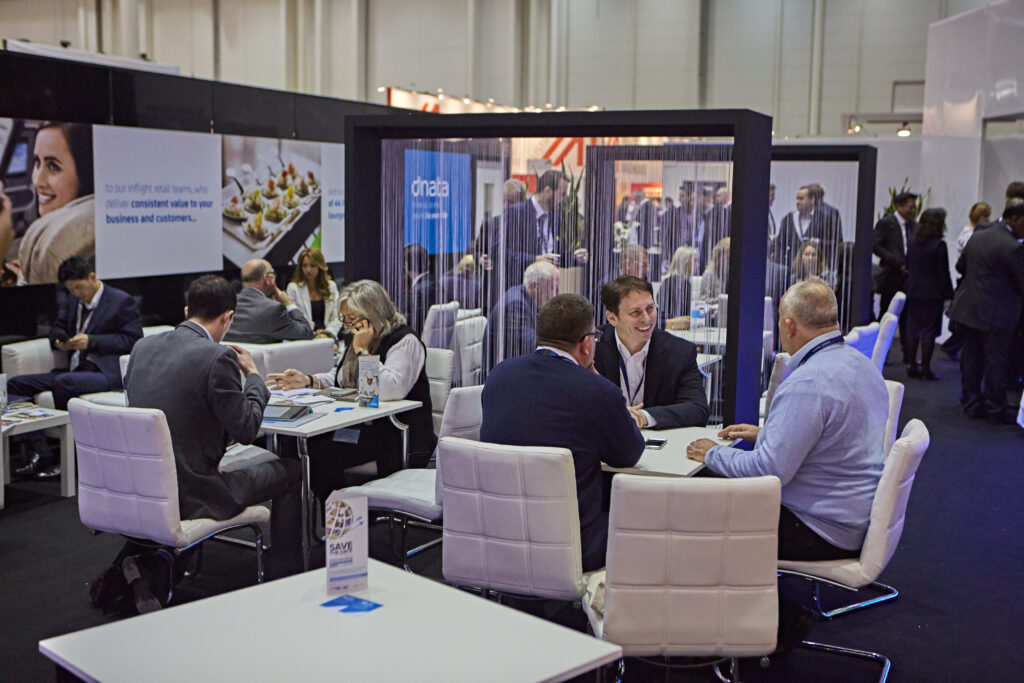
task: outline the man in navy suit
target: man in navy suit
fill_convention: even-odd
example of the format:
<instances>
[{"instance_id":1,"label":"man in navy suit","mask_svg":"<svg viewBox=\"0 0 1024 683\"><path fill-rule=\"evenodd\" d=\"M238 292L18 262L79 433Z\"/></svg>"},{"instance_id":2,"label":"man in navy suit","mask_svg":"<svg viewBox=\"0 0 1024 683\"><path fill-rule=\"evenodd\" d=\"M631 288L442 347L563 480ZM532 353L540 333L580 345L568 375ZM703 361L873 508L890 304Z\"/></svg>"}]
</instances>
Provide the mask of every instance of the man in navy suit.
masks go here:
<instances>
[{"instance_id":1,"label":"man in navy suit","mask_svg":"<svg viewBox=\"0 0 1024 683\"><path fill-rule=\"evenodd\" d=\"M709 413L702 375L698 367L696 346L658 328L658 313L650 283L638 277L625 275L604 285L601 292L607 323L602 329L602 338L598 344L595 359L595 369L616 386L625 398L631 415L639 428L665 429L706 425Z\"/></svg>"},{"instance_id":2,"label":"man in navy suit","mask_svg":"<svg viewBox=\"0 0 1024 683\"><path fill-rule=\"evenodd\" d=\"M593 305L578 294L557 295L541 308L537 322L538 346L534 352L503 361L488 376L482 394L482 420L480 439L485 442L522 446L544 446L568 448L572 453L575 470L581 537L583 571L592 571L604 566L608 528L607 513L601 511L601 462L620 468L634 466L644 450L644 439L631 418L620 392L594 371L593 362L595 347L601 332L595 329Z\"/></svg>"},{"instance_id":3,"label":"man in navy suit","mask_svg":"<svg viewBox=\"0 0 1024 683\"><path fill-rule=\"evenodd\" d=\"M504 295L499 305L492 309L488 317L487 332L489 364L511 357L531 352L536 347L536 326L537 310L558 293L559 281L559 270L546 261L532 263L523 274L523 284L511 287Z\"/></svg>"},{"instance_id":4,"label":"man in navy suit","mask_svg":"<svg viewBox=\"0 0 1024 683\"><path fill-rule=\"evenodd\" d=\"M143 336L139 310L130 294L98 281L91 263L80 257L70 257L59 265L58 280L71 294L50 330L49 338L52 348L70 352L69 368L16 376L9 381L9 392L14 395L31 396L52 390L55 408L66 411L69 399L83 394L122 389L119 357L130 352L135 342ZM46 458L37 453L30 463L16 472L23 475L38 472L38 477L48 479L60 476L59 465L46 469Z\"/></svg>"},{"instance_id":5,"label":"man in navy suit","mask_svg":"<svg viewBox=\"0 0 1024 683\"><path fill-rule=\"evenodd\" d=\"M895 294L905 289L908 270L906 264L906 251L916 229L914 217L918 195L910 192L903 192L896 196L893 204L895 211L884 216L877 222L873 232L873 253L879 257L882 270L877 286L880 296L879 320L887 310ZM906 335L905 322L906 316L900 314L898 323L900 339L905 363L910 361L905 346Z\"/></svg>"},{"instance_id":6,"label":"man in navy suit","mask_svg":"<svg viewBox=\"0 0 1024 683\"><path fill-rule=\"evenodd\" d=\"M492 261L504 264L505 281L498 285L506 289L521 282L520 278L528 266L535 261L544 260L558 266L571 265L575 262L586 263L589 254L585 248L578 248L562 235L561 208L565 201L569 185L568 178L560 170L549 170L538 178L537 190L529 199L509 206L504 213L504 235L500 233L502 226L498 226L498 232L488 241L492 250L502 249L490 255Z\"/></svg>"}]
</instances>

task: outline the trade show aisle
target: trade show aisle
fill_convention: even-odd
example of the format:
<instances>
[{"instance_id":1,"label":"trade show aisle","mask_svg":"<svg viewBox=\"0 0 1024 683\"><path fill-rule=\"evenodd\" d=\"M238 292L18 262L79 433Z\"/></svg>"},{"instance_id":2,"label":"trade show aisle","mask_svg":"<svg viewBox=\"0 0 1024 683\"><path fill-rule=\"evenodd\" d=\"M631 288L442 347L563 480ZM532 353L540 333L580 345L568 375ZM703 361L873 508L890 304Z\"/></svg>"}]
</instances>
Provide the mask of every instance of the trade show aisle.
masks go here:
<instances>
[{"instance_id":1,"label":"trade show aisle","mask_svg":"<svg viewBox=\"0 0 1024 683\"><path fill-rule=\"evenodd\" d=\"M915 417L924 420L933 439L914 484L903 540L882 580L900 589L899 600L818 625L813 634L815 640L881 652L891 658L893 681L1015 680L1024 671L1024 650L1018 646L1024 590L1018 578L1024 573L1024 514L1018 483L1024 476L1024 429L970 420L961 414L957 400L959 376L954 364L943 359L934 364L943 382L906 380L902 365L886 366L886 375L907 384L900 425ZM106 534L94 537L78 521L76 499L60 499L56 485L31 482L7 486L7 506L0 514L0 679L14 681L44 680L53 677L53 666L38 653L38 640L107 622L88 602L88 582L105 567L120 546L119 539ZM875 680L878 671L873 665L800 650L786 658L774 658L768 670L761 670L754 661L743 664L744 681ZM180 585L174 602L189 601L252 584L254 571L250 552L210 543L201 576ZM584 627L579 614L552 604L524 604L530 612L543 611L564 624ZM412 561L418 572L440 576L440 553L434 548ZM628 681L661 680L664 676L641 662L628 662ZM705 681L714 679L707 670L672 671L672 681ZM381 524L371 532L376 556L386 560L385 528Z\"/></svg>"}]
</instances>

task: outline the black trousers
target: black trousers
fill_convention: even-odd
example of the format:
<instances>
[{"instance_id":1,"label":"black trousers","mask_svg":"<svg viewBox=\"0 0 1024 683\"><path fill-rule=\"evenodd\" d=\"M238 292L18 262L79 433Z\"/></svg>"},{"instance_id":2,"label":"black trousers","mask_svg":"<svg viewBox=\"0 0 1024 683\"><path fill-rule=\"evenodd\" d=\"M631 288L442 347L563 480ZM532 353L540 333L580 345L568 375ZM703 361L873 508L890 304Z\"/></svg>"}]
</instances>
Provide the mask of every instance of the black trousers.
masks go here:
<instances>
[{"instance_id":1,"label":"black trousers","mask_svg":"<svg viewBox=\"0 0 1024 683\"><path fill-rule=\"evenodd\" d=\"M794 513L784 506L781 506L778 530L778 557L783 560L806 561L824 561L859 557L861 549L847 550L834 545L827 541L803 523Z\"/></svg>"},{"instance_id":2,"label":"black trousers","mask_svg":"<svg viewBox=\"0 0 1024 683\"><path fill-rule=\"evenodd\" d=\"M974 416L1016 413L1006 400L1009 354L1015 331L1013 328L984 331L961 324L964 338L964 345L961 355L962 391L965 403L963 408L967 414Z\"/></svg>"}]
</instances>

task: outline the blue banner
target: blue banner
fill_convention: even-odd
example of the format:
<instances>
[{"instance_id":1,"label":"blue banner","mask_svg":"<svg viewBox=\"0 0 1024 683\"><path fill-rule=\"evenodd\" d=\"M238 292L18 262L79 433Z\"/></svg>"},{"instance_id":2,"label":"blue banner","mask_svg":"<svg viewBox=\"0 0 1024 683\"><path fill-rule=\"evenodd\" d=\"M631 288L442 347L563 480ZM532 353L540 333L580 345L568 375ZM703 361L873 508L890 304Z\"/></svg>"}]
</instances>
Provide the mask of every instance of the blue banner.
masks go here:
<instances>
[{"instance_id":1,"label":"blue banner","mask_svg":"<svg viewBox=\"0 0 1024 683\"><path fill-rule=\"evenodd\" d=\"M471 179L469 154L411 150L405 150L404 228L405 244L421 244L431 254L461 252L467 249L471 233Z\"/></svg>"}]
</instances>

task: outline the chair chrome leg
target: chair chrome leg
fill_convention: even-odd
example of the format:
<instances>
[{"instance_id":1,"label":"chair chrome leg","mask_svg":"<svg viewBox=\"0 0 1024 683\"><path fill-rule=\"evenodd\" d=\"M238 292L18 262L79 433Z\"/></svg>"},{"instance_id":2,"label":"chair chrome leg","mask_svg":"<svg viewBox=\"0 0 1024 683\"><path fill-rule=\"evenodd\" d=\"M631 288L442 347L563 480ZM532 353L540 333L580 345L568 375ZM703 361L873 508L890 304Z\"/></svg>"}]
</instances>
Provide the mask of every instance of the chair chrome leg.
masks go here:
<instances>
[{"instance_id":1,"label":"chair chrome leg","mask_svg":"<svg viewBox=\"0 0 1024 683\"><path fill-rule=\"evenodd\" d=\"M258 583L263 583L265 579L265 573L263 555L263 537L262 530L258 525L254 524L249 526L254 531L257 566L257 579Z\"/></svg>"},{"instance_id":2,"label":"chair chrome leg","mask_svg":"<svg viewBox=\"0 0 1024 683\"><path fill-rule=\"evenodd\" d=\"M303 571L309 571L309 559L310 537L312 533L310 507L311 502L310 477L310 469L307 438L303 437L297 437L297 449L302 473L301 496L301 540L302 562Z\"/></svg>"},{"instance_id":3,"label":"chair chrome leg","mask_svg":"<svg viewBox=\"0 0 1024 683\"><path fill-rule=\"evenodd\" d=\"M402 469L408 469L409 465L408 438L408 434L409 426L398 420L395 415L390 415L389 419L394 426L401 432L402 438Z\"/></svg>"},{"instance_id":4,"label":"chair chrome leg","mask_svg":"<svg viewBox=\"0 0 1024 683\"><path fill-rule=\"evenodd\" d=\"M882 671L879 679L879 683L885 683L890 669L890 660L882 654L873 652L820 643L811 641L803 641L800 647L807 649L874 661L881 665Z\"/></svg>"},{"instance_id":5,"label":"chair chrome leg","mask_svg":"<svg viewBox=\"0 0 1024 683\"><path fill-rule=\"evenodd\" d=\"M898 590L891 586L876 581L868 585L883 592L881 595L862 601L846 605L829 610L822 610L818 604L819 612L826 618L830 618L854 611L872 606L880 603L895 599L899 596ZM816 583L816 587L821 585Z\"/></svg>"},{"instance_id":6,"label":"chair chrome leg","mask_svg":"<svg viewBox=\"0 0 1024 683\"><path fill-rule=\"evenodd\" d=\"M200 573L202 566L204 544L199 544L196 550L196 556L194 569L185 571L184 576L192 579Z\"/></svg>"}]
</instances>

